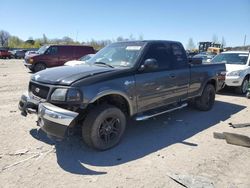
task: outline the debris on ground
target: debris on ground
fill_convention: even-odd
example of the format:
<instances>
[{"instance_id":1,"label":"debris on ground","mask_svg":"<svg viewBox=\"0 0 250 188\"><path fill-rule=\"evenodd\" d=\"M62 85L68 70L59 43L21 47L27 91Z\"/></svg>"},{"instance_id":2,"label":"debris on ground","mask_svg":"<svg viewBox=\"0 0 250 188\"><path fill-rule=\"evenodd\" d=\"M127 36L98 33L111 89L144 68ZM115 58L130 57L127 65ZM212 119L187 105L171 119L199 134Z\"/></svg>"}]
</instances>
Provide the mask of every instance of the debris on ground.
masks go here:
<instances>
[{"instance_id":1,"label":"debris on ground","mask_svg":"<svg viewBox=\"0 0 250 188\"><path fill-rule=\"evenodd\" d=\"M27 149L21 149L16 151L11 153L12 152L8 153L8 155L13 156L19 155L23 155L29 152L29 150Z\"/></svg>"},{"instance_id":2,"label":"debris on ground","mask_svg":"<svg viewBox=\"0 0 250 188\"><path fill-rule=\"evenodd\" d=\"M14 163L10 165L8 165L2 168L0 172L1 172L7 169L15 166L22 163L27 161L33 158L35 158L39 156L39 154L35 154L35 155L29 157L25 159Z\"/></svg>"},{"instance_id":3,"label":"debris on ground","mask_svg":"<svg viewBox=\"0 0 250 188\"><path fill-rule=\"evenodd\" d=\"M250 147L250 137L243 135L234 133L230 133L226 132L220 133L214 132L214 138L219 139L225 139L228 144L230 144L246 147Z\"/></svg>"},{"instance_id":4,"label":"debris on ground","mask_svg":"<svg viewBox=\"0 0 250 188\"><path fill-rule=\"evenodd\" d=\"M250 127L250 123L243 123L239 124L229 123L230 126L234 128L239 128Z\"/></svg>"},{"instance_id":5,"label":"debris on ground","mask_svg":"<svg viewBox=\"0 0 250 188\"><path fill-rule=\"evenodd\" d=\"M54 151L55 149L55 147L52 147L51 149L44 152L45 151L35 153L35 154L27 158L22 160L6 166L1 169L0 172L1 172L12 167L16 166L29 160L35 158L39 159L46 156L48 154ZM12 154L10 152L9 155L23 155L27 153L28 153L29 150L25 149L21 150L19 150Z\"/></svg>"},{"instance_id":6,"label":"debris on ground","mask_svg":"<svg viewBox=\"0 0 250 188\"><path fill-rule=\"evenodd\" d=\"M213 188L215 187L212 181L207 178L200 176L186 175L176 174L172 174L167 176L171 177L170 178L176 182L184 187L189 188Z\"/></svg>"}]
</instances>

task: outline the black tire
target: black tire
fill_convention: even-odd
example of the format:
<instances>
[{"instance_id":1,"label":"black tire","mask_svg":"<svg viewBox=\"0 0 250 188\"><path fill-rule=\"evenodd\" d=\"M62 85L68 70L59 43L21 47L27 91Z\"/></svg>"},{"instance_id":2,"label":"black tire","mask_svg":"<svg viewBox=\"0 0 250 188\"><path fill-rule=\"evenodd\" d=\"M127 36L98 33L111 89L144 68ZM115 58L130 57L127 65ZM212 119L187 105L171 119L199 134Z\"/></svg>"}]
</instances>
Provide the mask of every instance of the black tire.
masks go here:
<instances>
[{"instance_id":1,"label":"black tire","mask_svg":"<svg viewBox=\"0 0 250 188\"><path fill-rule=\"evenodd\" d=\"M118 108L114 106L105 104L96 107L91 110L90 111L87 116L83 123L82 130L82 135L83 139L88 146L98 150L105 150L109 149L113 147L119 143L124 133L126 126L126 118L124 113Z\"/></svg>"},{"instance_id":2,"label":"black tire","mask_svg":"<svg viewBox=\"0 0 250 188\"><path fill-rule=\"evenodd\" d=\"M34 72L38 72L43 70L46 69L46 65L43 63L38 63L36 64L35 64L34 68Z\"/></svg>"},{"instance_id":3,"label":"black tire","mask_svg":"<svg viewBox=\"0 0 250 188\"><path fill-rule=\"evenodd\" d=\"M249 100L250 98L250 90L249 92L247 92L246 96Z\"/></svg>"},{"instance_id":4,"label":"black tire","mask_svg":"<svg viewBox=\"0 0 250 188\"><path fill-rule=\"evenodd\" d=\"M248 90L246 89L248 89L249 79L246 77L245 77L241 85L242 86L240 86L236 88L236 92L239 94L246 94Z\"/></svg>"},{"instance_id":5,"label":"black tire","mask_svg":"<svg viewBox=\"0 0 250 188\"><path fill-rule=\"evenodd\" d=\"M216 95L215 87L211 84L207 84L203 91L202 95L199 97L195 99L195 108L202 111L207 111L211 110L214 104L215 100L215 93Z\"/></svg>"}]
</instances>

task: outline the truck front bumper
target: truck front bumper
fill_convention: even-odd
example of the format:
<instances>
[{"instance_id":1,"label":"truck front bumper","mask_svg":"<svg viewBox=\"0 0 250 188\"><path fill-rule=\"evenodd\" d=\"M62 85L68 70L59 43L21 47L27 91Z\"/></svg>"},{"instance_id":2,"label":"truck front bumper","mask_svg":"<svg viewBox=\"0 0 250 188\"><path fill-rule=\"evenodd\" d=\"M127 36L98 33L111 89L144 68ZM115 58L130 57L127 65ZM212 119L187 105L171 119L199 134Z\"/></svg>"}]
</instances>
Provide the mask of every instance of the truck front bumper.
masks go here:
<instances>
[{"instance_id":1,"label":"truck front bumper","mask_svg":"<svg viewBox=\"0 0 250 188\"><path fill-rule=\"evenodd\" d=\"M40 126L43 131L46 132L49 137L53 136L54 137L61 139L63 139L66 135L68 128L74 125L74 120L78 115L78 113L61 108L46 102L37 102L32 99L26 94L23 94L19 103L19 108L21 111L22 115L26 116L29 113L36 113L38 117L38 126Z\"/></svg>"},{"instance_id":2,"label":"truck front bumper","mask_svg":"<svg viewBox=\"0 0 250 188\"><path fill-rule=\"evenodd\" d=\"M25 67L31 69L35 66L34 65L29 63L27 63L24 59L24 63L23 61Z\"/></svg>"}]
</instances>

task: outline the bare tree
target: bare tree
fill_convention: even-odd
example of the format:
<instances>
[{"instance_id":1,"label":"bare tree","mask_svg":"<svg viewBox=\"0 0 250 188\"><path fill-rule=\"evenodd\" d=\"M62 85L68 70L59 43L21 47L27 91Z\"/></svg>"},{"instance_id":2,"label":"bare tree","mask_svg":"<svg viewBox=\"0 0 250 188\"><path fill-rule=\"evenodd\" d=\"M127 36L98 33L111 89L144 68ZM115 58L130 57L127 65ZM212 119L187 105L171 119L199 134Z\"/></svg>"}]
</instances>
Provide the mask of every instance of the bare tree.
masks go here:
<instances>
[{"instance_id":1,"label":"bare tree","mask_svg":"<svg viewBox=\"0 0 250 188\"><path fill-rule=\"evenodd\" d=\"M192 38L189 38L188 43L186 47L186 49L190 50L194 50L196 47L194 42Z\"/></svg>"},{"instance_id":2,"label":"bare tree","mask_svg":"<svg viewBox=\"0 0 250 188\"><path fill-rule=\"evenodd\" d=\"M212 38L212 42L214 43L218 43L219 41L218 42L218 37L215 33Z\"/></svg>"},{"instance_id":3,"label":"bare tree","mask_svg":"<svg viewBox=\"0 0 250 188\"><path fill-rule=\"evenodd\" d=\"M48 39L46 35L44 34L43 33L42 44L47 44L48 43Z\"/></svg>"},{"instance_id":4,"label":"bare tree","mask_svg":"<svg viewBox=\"0 0 250 188\"><path fill-rule=\"evenodd\" d=\"M222 37L221 44L223 48L226 47L226 41L224 37Z\"/></svg>"},{"instance_id":5,"label":"bare tree","mask_svg":"<svg viewBox=\"0 0 250 188\"><path fill-rule=\"evenodd\" d=\"M139 36L139 40L143 40L144 38L143 34L140 34Z\"/></svg>"},{"instance_id":6,"label":"bare tree","mask_svg":"<svg viewBox=\"0 0 250 188\"><path fill-rule=\"evenodd\" d=\"M7 31L1 30L0 33L0 46L7 47L8 45L8 40L10 36L10 35Z\"/></svg>"}]
</instances>

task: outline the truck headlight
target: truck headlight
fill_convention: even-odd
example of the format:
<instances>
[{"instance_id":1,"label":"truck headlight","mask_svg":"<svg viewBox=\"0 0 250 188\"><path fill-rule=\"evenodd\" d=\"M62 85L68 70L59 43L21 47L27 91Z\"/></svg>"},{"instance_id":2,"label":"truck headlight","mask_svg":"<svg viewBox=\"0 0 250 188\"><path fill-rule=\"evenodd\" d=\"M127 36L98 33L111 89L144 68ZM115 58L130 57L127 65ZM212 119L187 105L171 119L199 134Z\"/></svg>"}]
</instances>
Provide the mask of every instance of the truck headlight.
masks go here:
<instances>
[{"instance_id":1,"label":"truck headlight","mask_svg":"<svg viewBox=\"0 0 250 188\"><path fill-rule=\"evenodd\" d=\"M35 61L31 58L29 60L30 65L31 64Z\"/></svg>"},{"instance_id":2,"label":"truck headlight","mask_svg":"<svg viewBox=\"0 0 250 188\"><path fill-rule=\"evenodd\" d=\"M52 101L65 101L67 92L67 89L63 89L59 88L61 89L57 89L52 93L51 98Z\"/></svg>"},{"instance_id":3,"label":"truck headlight","mask_svg":"<svg viewBox=\"0 0 250 188\"><path fill-rule=\"evenodd\" d=\"M59 101L64 102L62 101L71 102L81 102L81 100L82 96L80 91L74 88L67 89L65 88L59 88L57 89L52 93L51 98L52 101L56 101L61 102Z\"/></svg>"},{"instance_id":4,"label":"truck headlight","mask_svg":"<svg viewBox=\"0 0 250 188\"><path fill-rule=\"evenodd\" d=\"M233 71L231 72L230 72L226 75L229 76L240 76L241 71Z\"/></svg>"}]
</instances>

